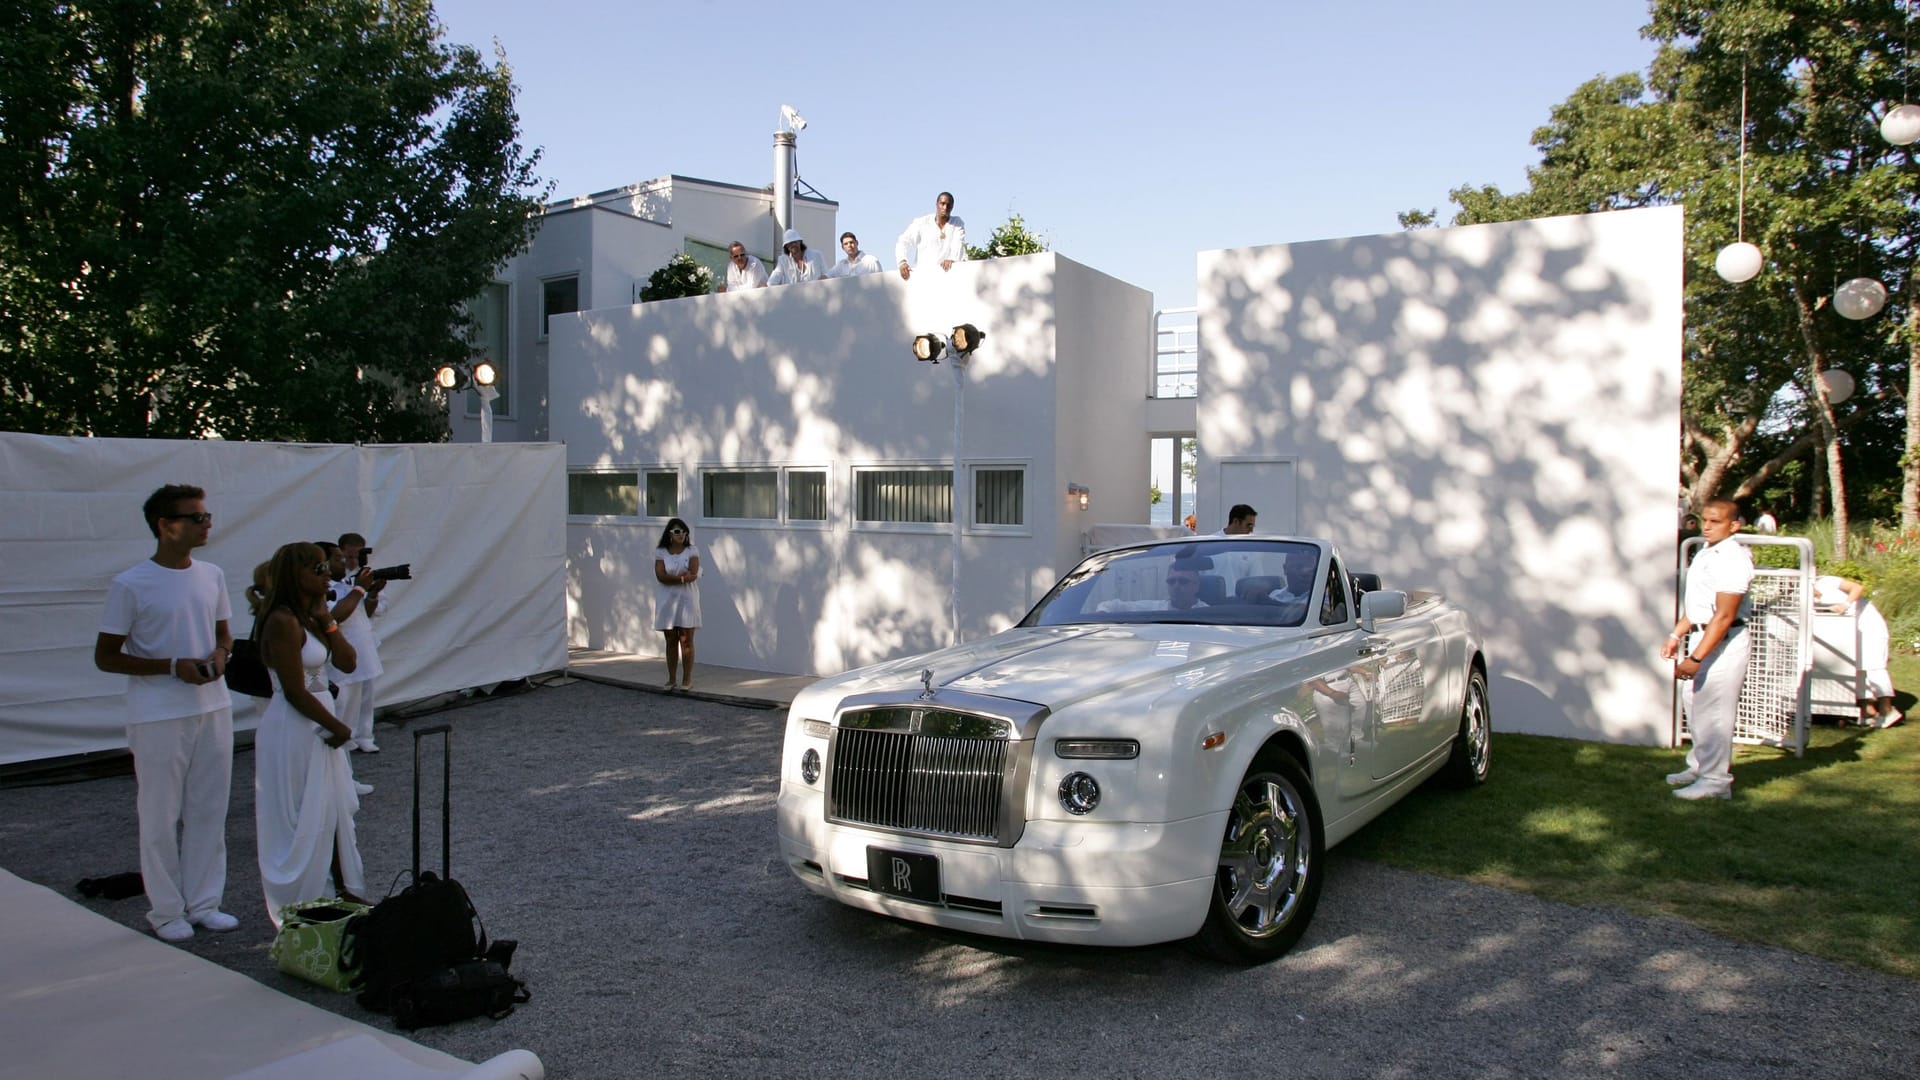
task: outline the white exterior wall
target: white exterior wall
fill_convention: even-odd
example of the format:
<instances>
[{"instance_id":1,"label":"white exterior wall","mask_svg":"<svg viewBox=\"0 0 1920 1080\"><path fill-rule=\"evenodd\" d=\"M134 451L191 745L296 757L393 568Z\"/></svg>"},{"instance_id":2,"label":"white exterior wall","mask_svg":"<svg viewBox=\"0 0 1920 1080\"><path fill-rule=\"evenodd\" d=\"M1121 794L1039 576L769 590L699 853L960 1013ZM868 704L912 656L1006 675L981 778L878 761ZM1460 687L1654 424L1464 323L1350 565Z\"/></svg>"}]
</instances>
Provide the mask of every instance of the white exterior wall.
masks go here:
<instances>
[{"instance_id":1,"label":"white exterior wall","mask_svg":"<svg viewBox=\"0 0 1920 1080\"><path fill-rule=\"evenodd\" d=\"M1264 532L1294 515L1298 530L1335 539L1359 569L1380 572L1389 587L1438 586L1468 605L1488 637L1495 723L1504 730L1648 744L1667 742L1672 683L1654 653L1672 623L1682 320L1682 211L1663 208L1202 253L1199 259L1199 414L1201 522L1221 521L1232 502L1252 503ZM1292 468L1296 497L1289 506L1278 478Z\"/></svg>"},{"instance_id":2,"label":"white exterior wall","mask_svg":"<svg viewBox=\"0 0 1920 1080\"><path fill-rule=\"evenodd\" d=\"M958 607L962 638L990 634L1017 619L1076 557L1084 515L1065 508L1068 479L1115 492L1147 487L1136 349L1116 347L1150 312L1149 295L1053 254L964 264L947 275L918 275L911 284L887 274L590 312L554 326L553 400L579 403L576 411L555 410L553 436L567 444L569 469L675 467L680 477L679 515L691 523L704 560L699 662L791 673L824 673L948 643L952 530L943 525L857 525L853 520L854 470L864 466L946 465L953 457L955 366L917 363L907 349L912 336L971 321L988 335L966 374L961 480L955 502L968 521L967 466L1016 463L1025 469L1025 526L1015 529L965 528ZM570 519L570 638L575 644L658 655L662 643L652 624L652 556L666 518ZM710 520L701 515L700 470L718 466L797 466L829 469L829 521L823 523Z\"/></svg>"}]
</instances>

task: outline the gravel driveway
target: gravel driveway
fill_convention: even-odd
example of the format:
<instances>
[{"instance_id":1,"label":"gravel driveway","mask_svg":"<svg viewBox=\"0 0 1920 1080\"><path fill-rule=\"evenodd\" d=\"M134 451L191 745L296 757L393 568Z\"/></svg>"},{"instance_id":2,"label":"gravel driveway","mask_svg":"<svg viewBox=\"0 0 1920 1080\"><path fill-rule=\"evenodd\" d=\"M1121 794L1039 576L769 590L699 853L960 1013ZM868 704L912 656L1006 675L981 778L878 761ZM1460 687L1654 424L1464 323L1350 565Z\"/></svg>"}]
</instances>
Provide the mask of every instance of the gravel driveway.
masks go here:
<instances>
[{"instance_id":1,"label":"gravel driveway","mask_svg":"<svg viewBox=\"0 0 1920 1080\"><path fill-rule=\"evenodd\" d=\"M454 867L494 935L521 941L515 966L535 997L505 1021L476 1020L416 1033L417 1041L474 1061L519 1045L539 1053L553 1077L855 1076L1536 1076L1731 1077L1821 1075L1913 1077L1920 1049L1920 984L1782 951L1720 940L1680 922L1549 903L1491 888L1403 872L1332 854L1318 916L1300 947L1280 962L1250 971L1219 966L1173 946L1111 952L1032 946L930 930L852 911L808 894L779 864L774 836L775 766L784 714L574 681L409 722L454 724ZM133 780L121 777L0 790L0 867L70 895L77 879L135 867ZM341 997L278 974L265 955L270 936L253 859L252 754L236 756L226 906L246 923L236 934L196 936L185 948L296 996L376 1025L386 1023ZM359 778L377 785L359 817L361 849L376 893L408 863L411 741L404 727L380 726L381 755L355 757ZM129 926L144 926L143 900L85 904ZM429 864L437 866L437 809L426 827ZM429 749L429 807L437 807L437 756Z\"/></svg>"}]
</instances>

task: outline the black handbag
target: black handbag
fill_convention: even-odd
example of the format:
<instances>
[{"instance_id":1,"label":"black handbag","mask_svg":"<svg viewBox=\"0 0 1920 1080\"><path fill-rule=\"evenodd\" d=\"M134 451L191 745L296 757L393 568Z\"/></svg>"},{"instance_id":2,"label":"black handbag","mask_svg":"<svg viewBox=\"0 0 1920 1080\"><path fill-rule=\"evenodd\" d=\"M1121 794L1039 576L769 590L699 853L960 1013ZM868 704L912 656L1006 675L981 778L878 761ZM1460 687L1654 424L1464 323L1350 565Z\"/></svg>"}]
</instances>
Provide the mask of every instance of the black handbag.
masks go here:
<instances>
[{"instance_id":1,"label":"black handbag","mask_svg":"<svg viewBox=\"0 0 1920 1080\"><path fill-rule=\"evenodd\" d=\"M272 687L267 670L261 659L256 640L250 638L234 640L225 669L225 680L231 689L252 697L267 698L272 696Z\"/></svg>"}]
</instances>

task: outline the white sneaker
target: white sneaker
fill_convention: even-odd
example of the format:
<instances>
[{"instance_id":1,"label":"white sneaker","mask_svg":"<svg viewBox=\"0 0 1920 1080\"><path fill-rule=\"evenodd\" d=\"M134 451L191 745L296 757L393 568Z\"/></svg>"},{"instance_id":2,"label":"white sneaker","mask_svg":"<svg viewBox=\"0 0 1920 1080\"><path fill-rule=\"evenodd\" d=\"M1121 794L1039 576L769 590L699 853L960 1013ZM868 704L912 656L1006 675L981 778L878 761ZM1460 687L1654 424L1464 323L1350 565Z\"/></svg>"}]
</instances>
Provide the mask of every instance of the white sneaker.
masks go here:
<instances>
[{"instance_id":1,"label":"white sneaker","mask_svg":"<svg viewBox=\"0 0 1920 1080\"><path fill-rule=\"evenodd\" d=\"M357 740L355 745L357 750L364 753L375 754L381 752L371 737L365 739Z\"/></svg>"},{"instance_id":2,"label":"white sneaker","mask_svg":"<svg viewBox=\"0 0 1920 1080\"><path fill-rule=\"evenodd\" d=\"M1679 788L1673 792L1673 796L1690 801L1711 799L1731 800L1731 786L1718 784L1703 780L1697 780L1688 786Z\"/></svg>"},{"instance_id":3,"label":"white sneaker","mask_svg":"<svg viewBox=\"0 0 1920 1080\"><path fill-rule=\"evenodd\" d=\"M1695 770L1688 769L1666 775L1665 781L1669 786L1682 787L1693 784L1699 778Z\"/></svg>"},{"instance_id":4,"label":"white sneaker","mask_svg":"<svg viewBox=\"0 0 1920 1080\"><path fill-rule=\"evenodd\" d=\"M1904 715L1898 710L1893 710L1886 716L1880 719L1878 726L1881 729L1891 728L1902 721Z\"/></svg>"},{"instance_id":5,"label":"white sneaker","mask_svg":"<svg viewBox=\"0 0 1920 1080\"><path fill-rule=\"evenodd\" d=\"M215 933L226 933L237 929L241 923L235 916L218 910L213 910L189 916L188 921L193 925Z\"/></svg>"},{"instance_id":6,"label":"white sneaker","mask_svg":"<svg viewBox=\"0 0 1920 1080\"><path fill-rule=\"evenodd\" d=\"M354 787L358 796L366 796L372 794L375 786L368 784L355 781Z\"/></svg>"},{"instance_id":7,"label":"white sneaker","mask_svg":"<svg viewBox=\"0 0 1920 1080\"><path fill-rule=\"evenodd\" d=\"M155 933L158 938L169 943L180 943L192 939L194 932L192 926L185 918L169 920L155 928Z\"/></svg>"}]
</instances>

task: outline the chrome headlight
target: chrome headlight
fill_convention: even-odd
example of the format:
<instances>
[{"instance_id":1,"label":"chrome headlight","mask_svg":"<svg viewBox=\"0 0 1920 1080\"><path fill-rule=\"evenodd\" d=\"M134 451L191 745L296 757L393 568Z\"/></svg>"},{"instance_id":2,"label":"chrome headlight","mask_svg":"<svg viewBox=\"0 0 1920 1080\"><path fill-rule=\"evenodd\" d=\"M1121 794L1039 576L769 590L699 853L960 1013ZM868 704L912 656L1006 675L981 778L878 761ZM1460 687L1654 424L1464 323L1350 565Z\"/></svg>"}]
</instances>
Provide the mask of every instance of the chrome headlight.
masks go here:
<instances>
[{"instance_id":1,"label":"chrome headlight","mask_svg":"<svg viewBox=\"0 0 1920 1080\"><path fill-rule=\"evenodd\" d=\"M821 758L817 750L809 747L803 754L800 764L801 774L805 782L811 785L817 782L821 774Z\"/></svg>"},{"instance_id":2,"label":"chrome headlight","mask_svg":"<svg viewBox=\"0 0 1920 1080\"><path fill-rule=\"evenodd\" d=\"M1059 798L1064 809L1075 815L1084 815L1096 808L1100 800L1100 789L1096 780L1090 775L1083 772L1074 772L1063 777L1059 787Z\"/></svg>"}]
</instances>

